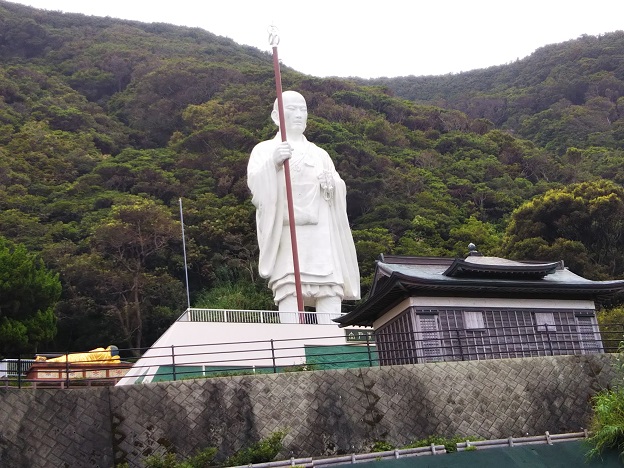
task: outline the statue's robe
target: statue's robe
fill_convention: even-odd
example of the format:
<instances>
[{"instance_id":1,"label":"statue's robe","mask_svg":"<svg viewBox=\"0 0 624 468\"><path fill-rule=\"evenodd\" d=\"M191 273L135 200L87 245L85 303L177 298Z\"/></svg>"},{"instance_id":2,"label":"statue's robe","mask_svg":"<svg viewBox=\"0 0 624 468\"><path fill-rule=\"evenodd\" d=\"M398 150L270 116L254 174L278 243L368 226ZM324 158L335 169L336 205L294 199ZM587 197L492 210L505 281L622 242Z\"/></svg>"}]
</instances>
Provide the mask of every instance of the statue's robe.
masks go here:
<instances>
[{"instance_id":1,"label":"statue's robe","mask_svg":"<svg viewBox=\"0 0 624 468\"><path fill-rule=\"evenodd\" d=\"M338 296L344 299L360 299L360 278L355 249L346 212L346 185L336 171L333 163L326 151L305 140L303 149L294 151L290 163L294 211L303 297L305 305L313 305L314 299L321 296ZM276 303L286 296L295 292L294 275L285 184L283 167L276 167L272 154L281 141L279 135L272 140L259 143L252 151L248 166L248 185L252 193L252 202L256 208L257 235L259 246L259 274L268 279ZM334 184L333 196L327 201L318 177L325 172L330 175Z\"/></svg>"}]
</instances>

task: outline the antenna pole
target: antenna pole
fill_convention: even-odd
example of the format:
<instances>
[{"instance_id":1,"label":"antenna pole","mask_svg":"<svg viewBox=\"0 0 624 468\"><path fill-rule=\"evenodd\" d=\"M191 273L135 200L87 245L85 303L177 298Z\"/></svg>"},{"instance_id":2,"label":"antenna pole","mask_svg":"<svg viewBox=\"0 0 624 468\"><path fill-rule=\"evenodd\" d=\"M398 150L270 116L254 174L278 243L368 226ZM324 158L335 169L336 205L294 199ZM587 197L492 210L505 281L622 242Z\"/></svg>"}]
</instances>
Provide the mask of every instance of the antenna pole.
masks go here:
<instances>
[{"instance_id":1,"label":"antenna pole","mask_svg":"<svg viewBox=\"0 0 624 468\"><path fill-rule=\"evenodd\" d=\"M183 247L184 265L186 285L187 303L188 310L191 307L190 302L189 284L188 275L188 271L186 251L185 235L183 214L182 205L182 200L180 197L179 199L180 217L181 223L182 237Z\"/></svg>"}]
</instances>

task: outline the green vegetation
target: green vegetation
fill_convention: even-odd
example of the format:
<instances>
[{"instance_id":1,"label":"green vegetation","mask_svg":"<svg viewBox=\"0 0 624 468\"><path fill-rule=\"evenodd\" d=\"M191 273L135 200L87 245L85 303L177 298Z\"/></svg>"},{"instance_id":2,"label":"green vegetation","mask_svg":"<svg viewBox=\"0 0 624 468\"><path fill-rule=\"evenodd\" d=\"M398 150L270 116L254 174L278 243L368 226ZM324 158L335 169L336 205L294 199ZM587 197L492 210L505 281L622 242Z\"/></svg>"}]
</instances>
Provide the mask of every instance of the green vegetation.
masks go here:
<instances>
[{"instance_id":1,"label":"green vegetation","mask_svg":"<svg viewBox=\"0 0 624 468\"><path fill-rule=\"evenodd\" d=\"M210 447L200 451L195 455L179 461L175 453L167 453L161 456L157 455L149 456L145 461L145 466L148 468L205 468L213 466L219 466L213 461L217 453L217 448Z\"/></svg>"},{"instance_id":2,"label":"green vegetation","mask_svg":"<svg viewBox=\"0 0 624 468\"><path fill-rule=\"evenodd\" d=\"M604 347L606 353L614 353L618 352L619 346L624 337L624 307L619 306L601 310L597 314L597 319L600 327L601 335Z\"/></svg>"},{"instance_id":3,"label":"green vegetation","mask_svg":"<svg viewBox=\"0 0 624 468\"><path fill-rule=\"evenodd\" d=\"M236 283L227 283L217 285L210 290L206 290L197 296L194 306L198 308L223 309L252 310L270 310L274 309L274 304L272 295L270 289L263 284L259 285L247 282L240 281Z\"/></svg>"},{"instance_id":4,"label":"green vegetation","mask_svg":"<svg viewBox=\"0 0 624 468\"><path fill-rule=\"evenodd\" d=\"M613 387L599 391L592 399L593 414L590 426L591 436L588 440L590 448L587 454L588 458L599 456L605 451L616 449L620 456L624 458L624 342L620 342L615 363L616 378Z\"/></svg>"},{"instance_id":5,"label":"green vegetation","mask_svg":"<svg viewBox=\"0 0 624 468\"><path fill-rule=\"evenodd\" d=\"M145 465L148 468L206 468L216 466L222 467L246 465L273 461L283 447L282 442L286 434L285 432L277 431L264 438L248 447L244 448L227 458L222 462L215 461L218 455L218 449L211 447L198 451L195 455L181 459L174 452L169 452L162 455L152 455L146 458Z\"/></svg>"},{"instance_id":6,"label":"green vegetation","mask_svg":"<svg viewBox=\"0 0 624 468\"><path fill-rule=\"evenodd\" d=\"M283 446L282 442L286 434L284 431L277 431L246 448L241 449L231 456L226 459L224 466L236 466L267 462L272 461L279 453Z\"/></svg>"},{"instance_id":7,"label":"green vegetation","mask_svg":"<svg viewBox=\"0 0 624 468\"><path fill-rule=\"evenodd\" d=\"M620 234L624 225L624 188L609 181L600 181L575 184L552 190L527 202L513 212L502 243L502 253L510 258L531 258L556 261L564 258L569 260L567 266L580 275L595 279L607 279L624 275L624 239Z\"/></svg>"},{"instance_id":8,"label":"green vegetation","mask_svg":"<svg viewBox=\"0 0 624 468\"><path fill-rule=\"evenodd\" d=\"M479 441L484 439L472 436L466 437L459 436L447 437L432 435L422 439L420 439L401 447L397 447L385 441L376 441L373 445L371 451L374 452L380 452L393 450L398 448L401 449L417 448L422 447L428 447L432 445L444 445L445 449L448 453L457 452L457 444L468 441Z\"/></svg>"},{"instance_id":9,"label":"green vegetation","mask_svg":"<svg viewBox=\"0 0 624 468\"><path fill-rule=\"evenodd\" d=\"M4 239L0 237L0 356L20 352L35 351L40 343L50 341L56 333L56 318L53 311L54 306L61 293L61 284L57 274L50 271L45 267L39 256L28 252L23 245L14 246Z\"/></svg>"},{"instance_id":10,"label":"green vegetation","mask_svg":"<svg viewBox=\"0 0 624 468\"><path fill-rule=\"evenodd\" d=\"M619 452L621 456L624 456L624 388L620 387L612 390L605 390L598 393L592 400L593 408L594 412L590 428L592 435L588 440L592 447L588 453L588 457L592 457L600 455L603 451L611 449Z\"/></svg>"},{"instance_id":11,"label":"green vegetation","mask_svg":"<svg viewBox=\"0 0 624 468\"><path fill-rule=\"evenodd\" d=\"M444 445L445 449L448 453L456 452L458 443L469 441L476 441L485 440L481 438L470 436L469 437L455 436L449 438L436 435L433 435L426 438L412 442L403 448L411 448L426 447L432 445Z\"/></svg>"},{"instance_id":12,"label":"green vegetation","mask_svg":"<svg viewBox=\"0 0 624 468\"><path fill-rule=\"evenodd\" d=\"M395 450L397 447L390 443L385 441L375 441L372 446L371 448L371 452L381 452Z\"/></svg>"},{"instance_id":13,"label":"green vegetation","mask_svg":"<svg viewBox=\"0 0 624 468\"><path fill-rule=\"evenodd\" d=\"M624 30L597 36L584 35L574 40L542 47L526 58L507 65L437 77L409 77L360 80L360 83L386 86L399 96L420 103L435 104L465 112L471 118L485 120L498 128L507 129L563 156L571 148L589 149L595 147L619 151L624 125L622 114L624 90L624 67L621 60L622 48L624 44Z\"/></svg>"},{"instance_id":14,"label":"green vegetation","mask_svg":"<svg viewBox=\"0 0 624 468\"><path fill-rule=\"evenodd\" d=\"M199 29L41 11L0 0L0 61L0 235L41 258L47 271L58 276L63 290L37 321L27 326L27 343L17 326L5 327L0 345L16 353L20 342L29 350L84 350L112 343L137 349L152 344L181 313L186 304L179 201L183 204L192 305L210 308L273 309L266 283L258 275L254 208L245 182L248 155L257 142L272 137L276 130L269 116L274 94L271 56ZM620 227L624 165L622 109L624 34L614 33L542 48L525 60L502 67L447 76L365 82L310 77L284 67L284 88L296 89L306 96L310 113L307 136L329 152L348 188L348 211L362 274L363 294L370 288L375 260L379 254L462 256L471 241L488 256L504 253L517 258L563 260L573 271L598 280L622 276ZM569 207L575 219L564 216Z\"/></svg>"}]
</instances>

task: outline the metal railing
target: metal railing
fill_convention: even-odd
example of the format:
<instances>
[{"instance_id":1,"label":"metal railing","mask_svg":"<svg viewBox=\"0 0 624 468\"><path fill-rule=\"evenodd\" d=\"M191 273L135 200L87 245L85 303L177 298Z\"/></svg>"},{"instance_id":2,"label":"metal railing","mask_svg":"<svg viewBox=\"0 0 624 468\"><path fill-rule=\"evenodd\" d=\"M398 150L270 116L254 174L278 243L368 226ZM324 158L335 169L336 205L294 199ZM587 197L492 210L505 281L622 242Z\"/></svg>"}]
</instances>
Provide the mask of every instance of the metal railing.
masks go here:
<instances>
[{"instance_id":1,"label":"metal railing","mask_svg":"<svg viewBox=\"0 0 624 468\"><path fill-rule=\"evenodd\" d=\"M418 456L443 455L448 453L445 446L432 444L429 446L404 449L397 449L379 452L372 452L320 458L297 458L293 457L289 459L248 465L241 465L233 468L279 468L291 466L297 466L305 468L309 468L361 463L369 461L378 461ZM567 442L583 440L589 437L589 433L586 429L581 432L569 433L551 434L547 431L544 435L520 437L511 437L504 439L498 439L478 441L469 441L457 443L456 448L458 452L487 449L531 445L552 445L559 442ZM457 459L453 465L457 466Z\"/></svg>"},{"instance_id":2,"label":"metal railing","mask_svg":"<svg viewBox=\"0 0 624 468\"><path fill-rule=\"evenodd\" d=\"M299 458L291 457L290 459L284 460L237 466L230 468L278 468L290 466L304 467L308 468L330 466L368 462L419 456L442 455L447 453L446 449L444 445L439 445L431 444L430 446L405 449L396 449L388 451L352 454L326 458Z\"/></svg>"},{"instance_id":3,"label":"metal railing","mask_svg":"<svg viewBox=\"0 0 624 468\"><path fill-rule=\"evenodd\" d=\"M218 309L188 308L180 317L178 321L189 322L240 323L290 324L336 324L331 320L340 316L340 314L328 313L306 312L284 312L261 310L242 310Z\"/></svg>"},{"instance_id":4,"label":"metal railing","mask_svg":"<svg viewBox=\"0 0 624 468\"><path fill-rule=\"evenodd\" d=\"M365 342L345 342L345 334L291 339L209 343L199 345L165 346L138 349L134 348L119 349L123 362L135 364L126 376L113 379L99 379L101 383L111 384L126 378L136 383L254 374L318 370L449 361L457 361L599 353L616 351L623 339L624 325L609 325L599 332L591 335L579 333L531 330L524 333L507 333L504 341L487 339L486 330L481 330L481 339L475 341L475 330L453 330L432 340L431 334L423 337L416 333L394 334L391 338L378 332L374 339L364 333ZM46 385L64 387L89 385L98 380L78 374L74 368L82 363L63 363L64 368L58 368L58 378L47 381L31 376L32 355L23 355L4 361L5 365L23 371L1 378L5 385L23 387ZM114 363L97 369L108 370L119 369ZM343 344L326 344L333 339Z\"/></svg>"},{"instance_id":5,"label":"metal railing","mask_svg":"<svg viewBox=\"0 0 624 468\"><path fill-rule=\"evenodd\" d=\"M551 434L547 430L544 435L520 437L517 438L511 437L504 439L494 439L479 441L469 441L457 443L457 452L470 450L520 446L527 445L536 445L545 444L552 445L558 442L565 442L583 440L589 438L589 432L585 428L582 432L555 434Z\"/></svg>"},{"instance_id":6,"label":"metal railing","mask_svg":"<svg viewBox=\"0 0 624 468\"><path fill-rule=\"evenodd\" d=\"M21 375L25 376L31 365L35 362L34 359L5 359L0 362L0 379L7 378L16 378Z\"/></svg>"}]
</instances>

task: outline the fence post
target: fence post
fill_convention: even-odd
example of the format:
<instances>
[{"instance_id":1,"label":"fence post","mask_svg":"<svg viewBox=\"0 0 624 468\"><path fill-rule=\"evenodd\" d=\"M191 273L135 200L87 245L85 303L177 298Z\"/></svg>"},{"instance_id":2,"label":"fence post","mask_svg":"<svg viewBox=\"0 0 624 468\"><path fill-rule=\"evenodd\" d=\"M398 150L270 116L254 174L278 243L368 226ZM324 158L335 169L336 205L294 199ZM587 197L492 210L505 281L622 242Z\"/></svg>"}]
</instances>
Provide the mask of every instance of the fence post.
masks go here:
<instances>
[{"instance_id":1,"label":"fence post","mask_svg":"<svg viewBox=\"0 0 624 468\"><path fill-rule=\"evenodd\" d=\"M270 341L271 348L272 362L273 369L273 373L277 373L276 363L275 354L274 341L272 338Z\"/></svg>"},{"instance_id":2,"label":"fence post","mask_svg":"<svg viewBox=\"0 0 624 468\"><path fill-rule=\"evenodd\" d=\"M550 332L548 328L548 325L544 325L546 326L546 332L547 340L551 356L554 356L554 354L553 350L550 336Z\"/></svg>"},{"instance_id":3,"label":"fence post","mask_svg":"<svg viewBox=\"0 0 624 468\"><path fill-rule=\"evenodd\" d=\"M20 388L21 390L22 384L21 362L21 354L22 353L18 354L17 368L18 380L18 388Z\"/></svg>"},{"instance_id":4,"label":"fence post","mask_svg":"<svg viewBox=\"0 0 624 468\"><path fill-rule=\"evenodd\" d=\"M456 333L458 344L459 349L460 353L461 361L464 361L465 359L463 351L463 349L460 336L459 329L456 329L455 331Z\"/></svg>"},{"instance_id":5,"label":"fence post","mask_svg":"<svg viewBox=\"0 0 624 468\"><path fill-rule=\"evenodd\" d=\"M366 341L369 364L369 367L373 367L372 354L371 355L370 342L370 337L369 333L366 333Z\"/></svg>"},{"instance_id":6,"label":"fence post","mask_svg":"<svg viewBox=\"0 0 624 468\"><path fill-rule=\"evenodd\" d=\"M69 389L70 383L69 366L69 350L65 355L66 364L65 368L66 372L66 389Z\"/></svg>"},{"instance_id":7,"label":"fence post","mask_svg":"<svg viewBox=\"0 0 624 468\"><path fill-rule=\"evenodd\" d=\"M177 379L176 367L175 362L175 349L174 345L171 345L172 366L172 372L173 380L176 381Z\"/></svg>"}]
</instances>

